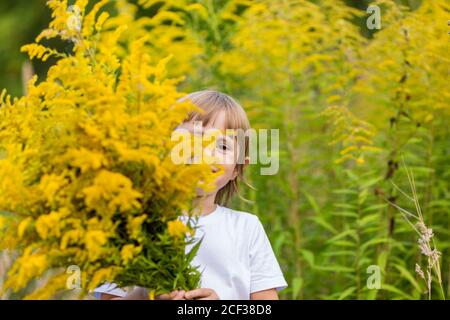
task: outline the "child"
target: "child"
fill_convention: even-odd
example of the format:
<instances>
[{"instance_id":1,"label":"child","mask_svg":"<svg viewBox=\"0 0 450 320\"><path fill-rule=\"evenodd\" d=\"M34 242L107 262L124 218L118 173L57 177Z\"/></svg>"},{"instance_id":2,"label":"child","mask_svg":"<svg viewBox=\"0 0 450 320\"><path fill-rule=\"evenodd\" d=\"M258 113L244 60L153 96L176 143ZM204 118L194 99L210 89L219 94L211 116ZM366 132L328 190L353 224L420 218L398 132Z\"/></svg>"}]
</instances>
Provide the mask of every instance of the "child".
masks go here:
<instances>
[{"instance_id":1,"label":"child","mask_svg":"<svg viewBox=\"0 0 450 320\"><path fill-rule=\"evenodd\" d=\"M182 291L176 291L156 297L160 299L207 299L278 299L277 291L286 287L287 285L262 225L257 216L248 213L236 211L225 207L233 195L238 193L238 179L242 179L244 166L249 163L247 156L244 163L236 162L236 155L239 146L235 138L222 135L217 138L216 149L209 151L213 157L222 158L223 173L216 181L216 191L206 194L200 190L196 202L201 211L196 236L203 237L203 241L196 256L193 261L193 265L200 266L202 288L186 292ZM223 132L227 129L249 129L250 125L244 110L234 99L222 93L211 90L206 90L192 93L181 100L188 100L205 111L201 113L193 112L180 127L186 130L193 131L195 121L202 121L203 131L219 129ZM143 299L148 297L147 290L138 288L128 293L113 284L106 284L94 290L97 297L100 295L102 299L108 299L120 297L124 299ZM248 156L248 138L243 149Z\"/></svg>"}]
</instances>

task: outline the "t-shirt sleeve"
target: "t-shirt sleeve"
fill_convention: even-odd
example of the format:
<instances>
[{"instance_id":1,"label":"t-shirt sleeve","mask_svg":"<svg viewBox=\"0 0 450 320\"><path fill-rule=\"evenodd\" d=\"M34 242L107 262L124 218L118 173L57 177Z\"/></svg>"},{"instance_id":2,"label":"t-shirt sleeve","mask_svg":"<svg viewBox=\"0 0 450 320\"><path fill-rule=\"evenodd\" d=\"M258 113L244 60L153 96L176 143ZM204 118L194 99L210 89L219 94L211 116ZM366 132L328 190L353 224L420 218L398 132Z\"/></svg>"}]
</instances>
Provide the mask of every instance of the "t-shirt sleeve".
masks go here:
<instances>
[{"instance_id":1,"label":"t-shirt sleeve","mask_svg":"<svg viewBox=\"0 0 450 320\"><path fill-rule=\"evenodd\" d=\"M251 293L274 288L281 290L287 287L287 285L270 243L263 226L259 219L257 216L254 222L253 232L249 243L251 280L250 291Z\"/></svg>"}]
</instances>

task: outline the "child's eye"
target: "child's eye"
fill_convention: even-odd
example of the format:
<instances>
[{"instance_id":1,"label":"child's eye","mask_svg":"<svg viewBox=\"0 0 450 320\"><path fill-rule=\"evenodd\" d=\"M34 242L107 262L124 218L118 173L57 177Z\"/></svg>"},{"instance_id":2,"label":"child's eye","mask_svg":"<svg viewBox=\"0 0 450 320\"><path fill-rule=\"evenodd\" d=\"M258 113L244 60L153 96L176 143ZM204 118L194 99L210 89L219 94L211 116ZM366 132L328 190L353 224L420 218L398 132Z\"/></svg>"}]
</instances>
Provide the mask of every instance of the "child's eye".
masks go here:
<instances>
[{"instance_id":1,"label":"child's eye","mask_svg":"<svg viewBox=\"0 0 450 320\"><path fill-rule=\"evenodd\" d=\"M227 144L222 142L220 142L217 144L217 148L222 151L226 151L230 149L229 148Z\"/></svg>"}]
</instances>

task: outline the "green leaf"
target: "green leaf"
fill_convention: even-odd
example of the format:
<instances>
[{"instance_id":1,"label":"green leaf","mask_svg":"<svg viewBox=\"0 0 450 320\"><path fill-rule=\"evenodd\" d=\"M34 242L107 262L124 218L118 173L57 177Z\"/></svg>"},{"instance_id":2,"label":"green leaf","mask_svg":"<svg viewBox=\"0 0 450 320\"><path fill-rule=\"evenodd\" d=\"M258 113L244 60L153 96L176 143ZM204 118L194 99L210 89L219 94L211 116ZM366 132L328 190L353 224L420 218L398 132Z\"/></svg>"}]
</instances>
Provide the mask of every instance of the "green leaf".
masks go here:
<instances>
[{"instance_id":1,"label":"green leaf","mask_svg":"<svg viewBox=\"0 0 450 320\"><path fill-rule=\"evenodd\" d=\"M280 252L282 246L285 241L286 238L286 234L284 233L280 233L276 238L273 245L274 252L276 253Z\"/></svg>"},{"instance_id":2,"label":"green leaf","mask_svg":"<svg viewBox=\"0 0 450 320\"><path fill-rule=\"evenodd\" d=\"M338 273L354 273L356 269L352 268L343 266L334 265L332 266L316 266L316 269L324 271L330 271Z\"/></svg>"},{"instance_id":3,"label":"green leaf","mask_svg":"<svg viewBox=\"0 0 450 320\"><path fill-rule=\"evenodd\" d=\"M345 238L349 236L350 237L354 240L356 241L357 239L357 235L356 231L352 229L349 229L342 232L327 240L326 243L332 243L338 240Z\"/></svg>"},{"instance_id":4,"label":"green leaf","mask_svg":"<svg viewBox=\"0 0 450 320\"><path fill-rule=\"evenodd\" d=\"M303 279L300 277L295 277L292 281L292 299L298 299L298 296L302 288L303 284Z\"/></svg>"},{"instance_id":5,"label":"green leaf","mask_svg":"<svg viewBox=\"0 0 450 320\"><path fill-rule=\"evenodd\" d=\"M356 195L359 193L355 190L349 189L340 189L336 190L331 191L336 194L342 194L346 195L344 194L351 195Z\"/></svg>"},{"instance_id":6,"label":"green leaf","mask_svg":"<svg viewBox=\"0 0 450 320\"><path fill-rule=\"evenodd\" d=\"M339 241L334 241L333 240L332 245L336 246L349 247L354 247L356 246L355 243L354 243L350 241L342 240L337 240Z\"/></svg>"},{"instance_id":7,"label":"green leaf","mask_svg":"<svg viewBox=\"0 0 450 320\"><path fill-rule=\"evenodd\" d=\"M380 216L378 213L374 213L374 214L367 215L363 217L363 218L358 221L358 226L362 228L366 227L366 225L371 223L374 222L379 222L380 220Z\"/></svg>"},{"instance_id":8,"label":"green leaf","mask_svg":"<svg viewBox=\"0 0 450 320\"><path fill-rule=\"evenodd\" d=\"M309 218L312 220L316 223L323 227L327 230L334 234L338 233L337 232L337 230L329 223L325 220L325 218L319 215L316 215L316 216Z\"/></svg>"},{"instance_id":9,"label":"green leaf","mask_svg":"<svg viewBox=\"0 0 450 320\"><path fill-rule=\"evenodd\" d=\"M350 287L345 290L341 293L337 299L338 300L343 300L349 296L354 292L355 292L356 288L357 287L354 286Z\"/></svg>"},{"instance_id":10,"label":"green leaf","mask_svg":"<svg viewBox=\"0 0 450 320\"><path fill-rule=\"evenodd\" d=\"M360 185L360 188L365 189L366 189L381 181L382 179L383 181L383 177L376 177L378 178L374 178Z\"/></svg>"},{"instance_id":11,"label":"green leaf","mask_svg":"<svg viewBox=\"0 0 450 320\"><path fill-rule=\"evenodd\" d=\"M380 290L375 289L371 289L367 291L366 301L367 300L375 300L377 295L379 291Z\"/></svg>"},{"instance_id":12,"label":"green leaf","mask_svg":"<svg viewBox=\"0 0 450 320\"><path fill-rule=\"evenodd\" d=\"M384 204L378 204L367 207L362 210L362 212L374 211L377 210L386 208L388 206L387 203L382 203Z\"/></svg>"},{"instance_id":13,"label":"green leaf","mask_svg":"<svg viewBox=\"0 0 450 320\"><path fill-rule=\"evenodd\" d=\"M391 285L387 284L382 284L381 289L379 290L384 290L389 292L396 293L400 297L407 300L414 300L414 298L401 290Z\"/></svg>"},{"instance_id":14,"label":"green leaf","mask_svg":"<svg viewBox=\"0 0 450 320\"><path fill-rule=\"evenodd\" d=\"M366 200L368 196L368 189L364 189L359 193L358 198L358 204L361 206Z\"/></svg>"},{"instance_id":15,"label":"green leaf","mask_svg":"<svg viewBox=\"0 0 450 320\"><path fill-rule=\"evenodd\" d=\"M387 260L389 252L388 251L384 251L380 253L377 259L377 263L380 268L382 274L385 274L385 270L387 262Z\"/></svg>"},{"instance_id":16,"label":"green leaf","mask_svg":"<svg viewBox=\"0 0 450 320\"><path fill-rule=\"evenodd\" d=\"M192 260L196 255L198 251L203 240L203 236L191 249L186 255L186 261L188 262L192 261Z\"/></svg>"},{"instance_id":17,"label":"green leaf","mask_svg":"<svg viewBox=\"0 0 450 320\"><path fill-rule=\"evenodd\" d=\"M338 203L334 205L337 208L349 209L355 211L356 211L357 207L356 205L350 204Z\"/></svg>"},{"instance_id":18,"label":"green leaf","mask_svg":"<svg viewBox=\"0 0 450 320\"><path fill-rule=\"evenodd\" d=\"M303 257L308 263L311 267L314 267L315 263L314 259L314 255L313 252L310 251L305 249L301 249L300 251Z\"/></svg>"},{"instance_id":19,"label":"green leaf","mask_svg":"<svg viewBox=\"0 0 450 320\"><path fill-rule=\"evenodd\" d=\"M388 242L389 240L389 238L375 238L365 242L362 246L361 244L360 251L361 256L364 252L366 250L371 246Z\"/></svg>"},{"instance_id":20,"label":"green leaf","mask_svg":"<svg viewBox=\"0 0 450 320\"><path fill-rule=\"evenodd\" d=\"M308 202L311 206L316 214L320 214L320 209L317 203L313 197L305 190L302 190L302 192L305 196Z\"/></svg>"},{"instance_id":21,"label":"green leaf","mask_svg":"<svg viewBox=\"0 0 450 320\"><path fill-rule=\"evenodd\" d=\"M349 256L354 257L355 255L355 251L353 250L338 250L336 251L325 252L324 251L323 256L329 257L338 256Z\"/></svg>"},{"instance_id":22,"label":"green leaf","mask_svg":"<svg viewBox=\"0 0 450 320\"><path fill-rule=\"evenodd\" d=\"M409 270L408 270L403 266L399 264L394 264L394 267L399 271L401 275L411 283L417 291L421 292L422 290L419 284Z\"/></svg>"},{"instance_id":23,"label":"green leaf","mask_svg":"<svg viewBox=\"0 0 450 320\"><path fill-rule=\"evenodd\" d=\"M330 213L334 216L337 216L353 218L357 218L358 216L358 214L352 211L336 211L338 212L334 212Z\"/></svg>"}]
</instances>

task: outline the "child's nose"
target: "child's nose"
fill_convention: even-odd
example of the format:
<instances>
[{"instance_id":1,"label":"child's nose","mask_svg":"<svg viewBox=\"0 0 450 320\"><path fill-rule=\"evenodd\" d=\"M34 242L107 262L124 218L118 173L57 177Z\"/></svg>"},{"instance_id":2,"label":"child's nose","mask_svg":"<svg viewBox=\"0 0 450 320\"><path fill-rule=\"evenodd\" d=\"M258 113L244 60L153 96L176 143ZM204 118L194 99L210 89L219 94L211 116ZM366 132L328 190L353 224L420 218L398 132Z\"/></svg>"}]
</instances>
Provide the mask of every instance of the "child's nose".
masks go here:
<instances>
[{"instance_id":1,"label":"child's nose","mask_svg":"<svg viewBox=\"0 0 450 320\"><path fill-rule=\"evenodd\" d=\"M204 154L206 157L213 158L215 155L215 148L211 147L212 146L208 146L204 148Z\"/></svg>"}]
</instances>

